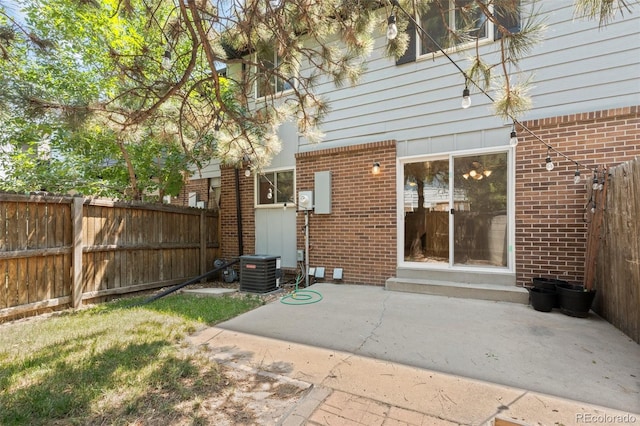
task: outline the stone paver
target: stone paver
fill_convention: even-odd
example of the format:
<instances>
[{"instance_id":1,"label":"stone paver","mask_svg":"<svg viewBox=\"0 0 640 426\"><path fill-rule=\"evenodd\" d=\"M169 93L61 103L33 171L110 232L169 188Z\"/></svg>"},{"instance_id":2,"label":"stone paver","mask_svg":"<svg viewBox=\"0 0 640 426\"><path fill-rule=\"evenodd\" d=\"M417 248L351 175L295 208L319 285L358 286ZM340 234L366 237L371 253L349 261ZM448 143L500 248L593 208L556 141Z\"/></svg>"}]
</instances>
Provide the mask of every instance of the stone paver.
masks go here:
<instances>
[{"instance_id":1,"label":"stone paver","mask_svg":"<svg viewBox=\"0 0 640 426\"><path fill-rule=\"evenodd\" d=\"M321 403L309 418L307 425L321 425L325 426L346 425L413 426L452 426L457 424L418 412L393 406L367 398L338 391L333 391L329 397Z\"/></svg>"},{"instance_id":2,"label":"stone paver","mask_svg":"<svg viewBox=\"0 0 640 426\"><path fill-rule=\"evenodd\" d=\"M640 415L524 390L350 354L211 327L189 337L192 344L208 348L212 357L221 363L243 365L311 384L311 389L279 424L286 426L412 425L439 426L469 425L492 426L496 416L521 424L536 426L563 424L567 426L579 424L577 418L599 418L626 415L640 425Z\"/></svg>"}]
</instances>

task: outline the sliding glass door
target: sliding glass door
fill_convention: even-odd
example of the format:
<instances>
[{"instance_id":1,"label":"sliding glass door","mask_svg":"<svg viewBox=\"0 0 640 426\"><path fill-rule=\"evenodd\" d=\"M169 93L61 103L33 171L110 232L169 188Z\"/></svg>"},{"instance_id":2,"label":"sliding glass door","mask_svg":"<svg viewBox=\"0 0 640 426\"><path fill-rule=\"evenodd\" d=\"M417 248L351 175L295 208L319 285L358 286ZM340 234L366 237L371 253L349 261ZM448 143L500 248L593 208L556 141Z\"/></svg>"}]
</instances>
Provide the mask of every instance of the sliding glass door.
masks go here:
<instances>
[{"instance_id":1,"label":"sliding glass door","mask_svg":"<svg viewBox=\"0 0 640 426\"><path fill-rule=\"evenodd\" d=\"M498 153L457 156L404 163L404 176L403 204L404 208L404 261L447 266L508 267L508 155L506 151Z\"/></svg>"},{"instance_id":2,"label":"sliding glass door","mask_svg":"<svg viewBox=\"0 0 640 426\"><path fill-rule=\"evenodd\" d=\"M503 153L458 157L453 158L454 192L460 196L455 200L452 212L454 235L454 264L507 267L507 234L508 179L507 152Z\"/></svg>"}]
</instances>

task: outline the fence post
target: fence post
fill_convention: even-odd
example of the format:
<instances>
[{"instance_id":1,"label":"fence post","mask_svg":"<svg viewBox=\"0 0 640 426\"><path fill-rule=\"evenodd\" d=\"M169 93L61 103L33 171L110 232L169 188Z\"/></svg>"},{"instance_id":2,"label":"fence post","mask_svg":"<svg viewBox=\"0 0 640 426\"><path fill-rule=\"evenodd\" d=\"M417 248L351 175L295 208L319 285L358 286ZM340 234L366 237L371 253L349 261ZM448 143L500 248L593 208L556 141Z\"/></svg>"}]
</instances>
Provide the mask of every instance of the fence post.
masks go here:
<instances>
[{"instance_id":1,"label":"fence post","mask_svg":"<svg viewBox=\"0 0 640 426\"><path fill-rule=\"evenodd\" d=\"M200 276L206 273L208 269L206 264L207 254L207 244L206 221L205 213L204 208L200 213Z\"/></svg>"},{"instance_id":2,"label":"fence post","mask_svg":"<svg viewBox=\"0 0 640 426\"><path fill-rule=\"evenodd\" d=\"M80 307L82 303L83 287L83 280L82 282L83 272L82 257L83 243L82 239L83 233L82 227L83 219L83 211L84 197L74 197L72 207L72 228L73 238L72 261L72 281L71 286L72 306L74 309Z\"/></svg>"}]
</instances>

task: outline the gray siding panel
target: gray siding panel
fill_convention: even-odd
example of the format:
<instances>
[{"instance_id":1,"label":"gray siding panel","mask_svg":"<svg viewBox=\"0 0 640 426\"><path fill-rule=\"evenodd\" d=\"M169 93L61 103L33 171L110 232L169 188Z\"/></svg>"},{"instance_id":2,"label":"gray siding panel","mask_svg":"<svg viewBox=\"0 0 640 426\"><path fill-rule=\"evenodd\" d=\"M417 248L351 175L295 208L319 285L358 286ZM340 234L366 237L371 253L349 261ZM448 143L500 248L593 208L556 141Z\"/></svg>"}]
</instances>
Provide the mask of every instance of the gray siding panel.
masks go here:
<instances>
[{"instance_id":1,"label":"gray siding panel","mask_svg":"<svg viewBox=\"0 0 640 426\"><path fill-rule=\"evenodd\" d=\"M317 86L317 91L329 99L331 110L322 126L322 130L326 135L324 142L313 146L301 140L300 151L306 151L390 139L419 143L424 153L439 152L443 141L448 141L458 149L472 149L508 143L509 122L493 116L488 98L472 89L473 106L465 111L460 108L464 79L453 65L443 56L426 56L415 62L397 66L393 59L383 56L385 40L382 36L377 39L365 74L357 86L337 88L329 81ZM534 81L531 93L534 107L521 119L533 119L640 104L640 18L637 13L617 16L615 21L607 27L599 28L597 21L578 20L573 17L573 1L540 2L548 26L544 38L520 64L523 77L533 73ZM464 69L469 66L464 51L449 55ZM488 52L497 48L495 43L481 48ZM460 139L454 136L461 131L468 134ZM492 138L480 134L488 130Z\"/></svg>"}]
</instances>

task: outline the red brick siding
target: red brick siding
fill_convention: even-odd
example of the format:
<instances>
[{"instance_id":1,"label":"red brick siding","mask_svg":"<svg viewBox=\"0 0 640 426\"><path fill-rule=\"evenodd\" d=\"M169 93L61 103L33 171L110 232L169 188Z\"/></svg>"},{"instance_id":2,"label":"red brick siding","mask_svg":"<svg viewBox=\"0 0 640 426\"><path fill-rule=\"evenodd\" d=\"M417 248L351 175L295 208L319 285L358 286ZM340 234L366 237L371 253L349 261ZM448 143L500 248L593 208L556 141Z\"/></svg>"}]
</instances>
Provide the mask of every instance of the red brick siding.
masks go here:
<instances>
[{"instance_id":1,"label":"red brick siding","mask_svg":"<svg viewBox=\"0 0 640 426\"><path fill-rule=\"evenodd\" d=\"M249 177L245 176L244 171L240 170L238 174L239 178L239 186L241 205L242 225L243 253L239 253L238 223L237 218L235 169L232 167L221 167L220 222L221 229L220 234L221 238L222 258L229 260L244 254L254 254L255 246L255 224L254 201L254 179L253 175Z\"/></svg>"},{"instance_id":2,"label":"red brick siding","mask_svg":"<svg viewBox=\"0 0 640 426\"><path fill-rule=\"evenodd\" d=\"M194 179L187 181L176 197L172 197L171 202L172 205L187 206L189 205L189 193L193 192L197 192L197 201L205 201L205 207L213 209L215 206L211 205L212 203L209 185L209 179L204 178L202 179Z\"/></svg>"},{"instance_id":3,"label":"red brick siding","mask_svg":"<svg viewBox=\"0 0 640 426\"><path fill-rule=\"evenodd\" d=\"M310 266L325 266L328 280L334 268L342 267L344 271L343 282L353 284L363 284L384 285L386 279L394 275L397 261L396 200L396 141L381 142L296 154L296 187L298 191L314 189L314 172L332 171L332 213L327 215L312 214L309 220L310 248L309 252ZM304 213L297 216L298 248L304 249ZM380 162L382 172L378 175L372 175L371 169L374 161Z\"/></svg>"},{"instance_id":4,"label":"red brick siding","mask_svg":"<svg viewBox=\"0 0 640 426\"><path fill-rule=\"evenodd\" d=\"M394 276L397 262L396 199L396 149L394 140L296 154L296 186L298 191L313 189L315 171L332 171L332 213L328 215L310 215L310 266L325 266L328 278L335 267L344 268L343 283L383 285L387 278ZM544 167L547 147L522 129L517 129L520 142L516 151L516 273L518 285L529 285L533 276L555 277L579 283L583 280L586 233L584 213L591 176L588 170L581 170L583 180L577 185L572 182L576 164L552 152L555 169L549 173ZM637 106L626 108L527 121L522 123L544 141L571 159L590 168L600 164L613 166L640 155L640 119ZM234 168L223 168L222 175L221 213L221 238L223 257L228 258L238 256ZM243 221L244 254L251 254L255 247L254 194L253 177L245 177L241 170L239 174ZM297 247L304 249L304 214L297 216ZM381 162L382 174L375 176L370 173L373 161Z\"/></svg>"},{"instance_id":5,"label":"red brick siding","mask_svg":"<svg viewBox=\"0 0 640 426\"><path fill-rule=\"evenodd\" d=\"M545 168L547 146L521 129L517 129L520 142L516 154L516 260L518 285L530 285L532 278L538 276L563 279L577 283L583 283L586 239L585 207L587 203L587 185L591 184L592 174L587 170L581 170L582 181L577 185L572 182L576 168L575 164L556 153L550 152L556 168L549 173ZM640 155L640 118L637 106L618 109L578 114L523 122L525 126L547 143L571 159L591 168L600 165L613 166Z\"/></svg>"}]
</instances>

